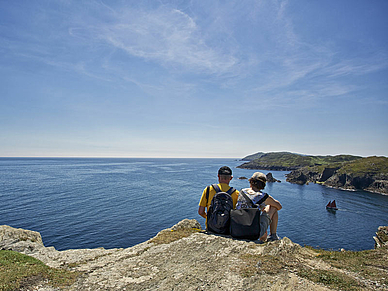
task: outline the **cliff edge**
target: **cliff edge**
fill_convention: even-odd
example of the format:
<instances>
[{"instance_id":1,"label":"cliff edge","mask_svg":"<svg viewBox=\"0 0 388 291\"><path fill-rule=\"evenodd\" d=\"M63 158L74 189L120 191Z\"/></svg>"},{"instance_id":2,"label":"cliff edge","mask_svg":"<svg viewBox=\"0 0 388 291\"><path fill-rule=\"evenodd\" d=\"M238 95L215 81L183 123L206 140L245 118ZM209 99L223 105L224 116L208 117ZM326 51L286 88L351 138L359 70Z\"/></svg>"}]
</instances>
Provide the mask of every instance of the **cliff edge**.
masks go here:
<instances>
[{"instance_id":1,"label":"cliff edge","mask_svg":"<svg viewBox=\"0 0 388 291\"><path fill-rule=\"evenodd\" d=\"M286 238L273 242L260 244L250 241L232 239L231 237L214 235L204 232L197 221L185 219L172 227L162 231L153 238L145 242L126 249L85 249L58 251L51 247L44 247L39 233L0 225L0 250L13 250L36 258L51 267L74 271L80 274L75 282L64 290L335 290L340 289L353 290L388 290L388 254L386 247L362 252L332 252L303 247ZM50 282L40 283L23 290L60 290L50 287Z\"/></svg>"}]
</instances>

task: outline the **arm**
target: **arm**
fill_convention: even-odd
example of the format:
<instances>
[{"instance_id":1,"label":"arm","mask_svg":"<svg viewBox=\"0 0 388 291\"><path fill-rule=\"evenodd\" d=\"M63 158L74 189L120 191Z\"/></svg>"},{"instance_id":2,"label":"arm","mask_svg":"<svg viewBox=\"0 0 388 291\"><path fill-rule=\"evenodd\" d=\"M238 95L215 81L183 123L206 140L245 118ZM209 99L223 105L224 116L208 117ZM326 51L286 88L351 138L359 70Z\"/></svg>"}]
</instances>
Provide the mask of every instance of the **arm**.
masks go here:
<instances>
[{"instance_id":1,"label":"arm","mask_svg":"<svg viewBox=\"0 0 388 291\"><path fill-rule=\"evenodd\" d=\"M206 188L205 188L202 194L199 205L198 212L199 215L206 219L207 217L206 211L205 211L207 204L208 201L206 200L208 199L207 194L208 190L210 190L210 188L208 187Z\"/></svg>"},{"instance_id":2,"label":"arm","mask_svg":"<svg viewBox=\"0 0 388 291\"><path fill-rule=\"evenodd\" d=\"M201 206L199 206L198 210L198 214L204 218L208 217L207 216L206 212L205 211L205 207Z\"/></svg>"},{"instance_id":3,"label":"arm","mask_svg":"<svg viewBox=\"0 0 388 291\"><path fill-rule=\"evenodd\" d=\"M282 206L279 201L275 199L271 196L270 196L265 200L265 204L268 205L272 206L278 210L281 210L282 208Z\"/></svg>"}]
</instances>

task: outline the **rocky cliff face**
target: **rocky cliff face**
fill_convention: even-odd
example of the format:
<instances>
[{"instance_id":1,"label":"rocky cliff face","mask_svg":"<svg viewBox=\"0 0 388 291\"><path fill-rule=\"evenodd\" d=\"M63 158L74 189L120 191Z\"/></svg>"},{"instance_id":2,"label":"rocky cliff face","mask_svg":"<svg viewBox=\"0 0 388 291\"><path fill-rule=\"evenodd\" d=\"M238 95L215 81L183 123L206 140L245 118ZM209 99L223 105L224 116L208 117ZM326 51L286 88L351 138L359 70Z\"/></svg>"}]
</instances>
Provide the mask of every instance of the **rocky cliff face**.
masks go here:
<instances>
[{"instance_id":1,"label":"rocky cliff face","mask_svg":"<svg viewBox=\"0 0 388 291\"><path fill-rule=\"evenodd\" d=\"M380 226L378 229L377 233L376 231L376 236L374 236L375 244L375 248L379 248L388 246L388 226Z\"/></svg>"},{"instance_id":2,"label":"rocky cliff face","mask_svg":"<svg viewBox=\"0 0 388 291\"><path fill-rule=\"evenodd\" d=\"M326 168L314 166L312 167L306 167L295 170L286 175L287 177L286 181L292 183L300 184L315 183L319 183L326 186L348 190L362 190L384 194L388 194L388 177L381 175L344 173L340 171L340 167L336 168Z\"/></svg>"},{"instance_id":3,"label":"rocky cliff face","mask_svg":"<svg viewBox=\"0 0 388 291\"><path fill-rule=\"evenodd\" d=\"M363 267L365 269L378 267L376 280L368 278L361 272L342 269L321 258L325 255L320 251L302 247L285 238L279 241L260 244L251 241L237 240L227 236L212 235L200 230L200 224L195 220L183 220L171 228L161 231L156 237L138 245L125 249L86 249L58 251L52 247L44 247L39 233L4 226L0 226L0 250L14 250L34 257L53 267L82 272L77 281L65 290L332 290L337 286L332 286L333 280L365 290L387 290L388 282L387 259L387 248L381 248L378 253L373 253L373 259L383 256L382 261L378 260ZM33 286L28 290L55 290L48 285L38 287Z\"/></svg>"}]
</instances>

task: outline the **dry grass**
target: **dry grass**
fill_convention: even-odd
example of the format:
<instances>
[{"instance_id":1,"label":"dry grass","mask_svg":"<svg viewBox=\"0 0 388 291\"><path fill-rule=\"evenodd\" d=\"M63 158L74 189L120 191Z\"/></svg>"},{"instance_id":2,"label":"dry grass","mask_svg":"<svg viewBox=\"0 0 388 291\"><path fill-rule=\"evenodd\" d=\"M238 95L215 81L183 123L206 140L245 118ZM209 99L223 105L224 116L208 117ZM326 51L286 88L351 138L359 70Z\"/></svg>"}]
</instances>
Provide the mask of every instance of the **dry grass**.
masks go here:
<instances>
[{"instance_id":1,"label":"dry grass","mask_svg":"<svg viewBox=\"0 0 388 291\"><path fill-rule=\"evenodd\" d=\"M201 232L202 232L202 230L194 228L182 228L184 229L172 230L164 230L158 233L158 235L150 240L152 242L156 244L167 244L185 237L187 237L194 233Z\"/></svg>"},{"instance_id":2,"label":"dry grass","mask_svg":"<svg viewBox=\"0 0 388 291\"><path fill-rule=\"evenodd\" d=\"M304 252L296 253L292 252L279 256L248 254L242 254L243 267L239 269L240 275L247 277L263 274L275 275L284 272L292 272L313 282L322 284L330 288L349 291L354 290L373 290L374 286L386 287L388 290L388 248L356 252L348 251L343 252L335 251L316 250L310 247L306 247L309 251L310 255L303 255Z\"/></svg>"},{"instance_id":3,"label":"dry grass","mask_svg":"<svg viewBox=\"0 0 388 291\"><path fill-rule=\"evenodd\" d=\"M43 283L56 287L70 286L79 275L79 273L67 271L67 270L51 268L45 265L40 261L32 257L12 251L1 250L0 253L0 291L17 290L21 290Z\"/></svg>"}]
</instances>

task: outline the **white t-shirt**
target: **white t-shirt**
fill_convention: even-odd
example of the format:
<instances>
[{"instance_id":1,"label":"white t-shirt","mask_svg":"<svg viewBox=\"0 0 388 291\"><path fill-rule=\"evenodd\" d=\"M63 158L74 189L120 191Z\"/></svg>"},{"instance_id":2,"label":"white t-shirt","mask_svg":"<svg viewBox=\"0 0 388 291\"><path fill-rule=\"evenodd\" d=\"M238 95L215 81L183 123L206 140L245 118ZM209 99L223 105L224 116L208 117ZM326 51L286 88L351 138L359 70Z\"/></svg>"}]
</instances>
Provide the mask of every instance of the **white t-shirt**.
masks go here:
<instances>
[{"instance_id":1,"label":"white t-shirt","mask_svg":"<svg viewBox=\"0 0 388 291\"><path fill-rule=\"evenodd\" d=\"M260 191L256 192L250 188L244 188L243 190L242 188L238 196L236 207L236 209L244 208L248 208L252 207L250 205L245 199L241 192L243 192L251 199L254 204L259 205L259 207L262 211L266 205L264 202L269 195L266 193ZM261 203L259 202L262 201Z\"/></svg>"}]
</instances>

